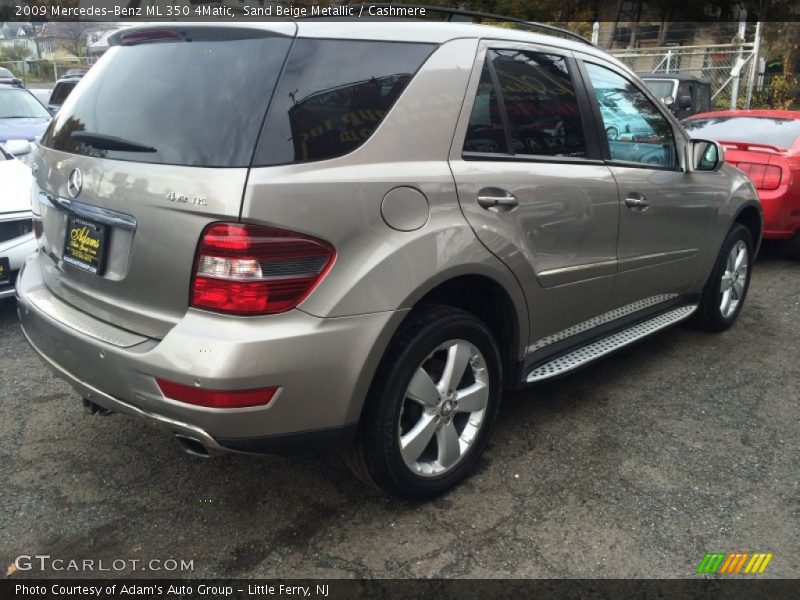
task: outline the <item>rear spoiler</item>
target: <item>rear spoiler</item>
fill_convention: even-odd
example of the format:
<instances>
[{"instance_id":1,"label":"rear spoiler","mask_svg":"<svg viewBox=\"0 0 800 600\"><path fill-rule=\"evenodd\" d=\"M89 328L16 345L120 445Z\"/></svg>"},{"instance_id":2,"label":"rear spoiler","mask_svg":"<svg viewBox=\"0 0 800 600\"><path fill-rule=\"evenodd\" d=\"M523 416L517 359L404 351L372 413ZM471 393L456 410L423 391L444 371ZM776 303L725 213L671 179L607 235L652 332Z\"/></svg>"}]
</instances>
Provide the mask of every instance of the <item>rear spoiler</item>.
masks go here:
<instances>
[{"instance_id":1,"label":"rear spoiler","mask_svg":"<svg viewBox=\"0 0 800 600\"><path fill-rule=\"evenodd\" d=\"M725 141L719 140L718 143L727 148L733 150L745 150L758 151L768 153L785 153L789 149L773 145L760 143L732 141Z\"/></svg>"}]
</instances>

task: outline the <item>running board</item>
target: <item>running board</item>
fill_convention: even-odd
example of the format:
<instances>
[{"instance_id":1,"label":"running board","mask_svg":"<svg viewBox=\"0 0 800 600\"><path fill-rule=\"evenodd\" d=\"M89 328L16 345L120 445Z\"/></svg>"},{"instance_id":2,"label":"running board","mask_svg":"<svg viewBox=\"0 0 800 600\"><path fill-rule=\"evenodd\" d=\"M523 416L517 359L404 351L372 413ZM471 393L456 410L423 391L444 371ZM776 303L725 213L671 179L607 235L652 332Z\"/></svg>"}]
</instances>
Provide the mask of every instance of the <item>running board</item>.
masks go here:
<instances>
[{"instance_id":1,"label":"running board","mask_svg":"<svg viewBox=\"0 0 800 600\"><path fill-rule=\"evenodd\" d=\"M688 305L673 309L623 330L611 334L532 369L526 377L527 384L555 377L575 369L633 343L654 333L686 319L696 311L698 305Z\"/></svg>"}]
</instances>

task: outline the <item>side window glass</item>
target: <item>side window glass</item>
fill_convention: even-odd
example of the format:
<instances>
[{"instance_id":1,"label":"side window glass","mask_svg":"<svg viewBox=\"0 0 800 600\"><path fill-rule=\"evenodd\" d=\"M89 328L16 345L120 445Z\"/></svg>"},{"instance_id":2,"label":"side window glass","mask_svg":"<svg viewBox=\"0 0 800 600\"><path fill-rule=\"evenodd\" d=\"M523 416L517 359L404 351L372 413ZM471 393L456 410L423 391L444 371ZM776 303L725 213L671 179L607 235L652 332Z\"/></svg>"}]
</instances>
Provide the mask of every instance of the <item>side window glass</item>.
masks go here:
<instances>
[{"instance_id":1,"label":"side window glass","mask_svg":"<svg viewBox=\"0 0 800 600\"><path fill-rule=\"evenodd\" d=\"M317 39L298 39L293 46L286 66L276 89L256 155L255 164L268 165L307 162L339 157L351 152L363 144L373 133L435 47L431 44Z\"/></svg>"},{"instance_id":2,"label":"side window glass","mask_svg":"<svg viewBox=\"0 0 800 600\"><path fill-rule=\"evenodd\" d=\"M508 150L496 90L493 84L488 59L484 65L474 103L463 148L464 152L495 153L507 154Z\"/></svg>"},{"instance_id":3,"label":"side window glass","mask_svg":"<svg viewBox=\"0 0 800 600\"><path fill-rule=\"evenodd\" d=\"M566 61L563 57L517 50L489 50L472 111L463 151L524 155L586 157L585 137L576 94ZM504 105L512 147L508 149L500 108L500 102ZM494 67L500 89L498 94L492 82L489 61Z\"/></svg>"},{"instance_id":4,"label":"side window glass","mask_svg":"<svg viewBox=\"0 0 800 600\"><path fill-rule=\"evenodd\" d=\"M662 166L674 166L676 162L675 142L673 132L668 120L634 84L611 70L586 62L586 68L597 100L609 146L612 160Z\"/></svg>"},{"instance_id":5,"label":"side window glass","mask_svg":"<svg viewBox=\"0 0 800 600\"><path fill-rule=\"evenodd\" d=\"M576 95L566 62L563 57L515 50L499 50L490 52L497 75L501 96L507 112L514 154L582 157L586 155L585 139Z\"/></svg>"}]
</instances>

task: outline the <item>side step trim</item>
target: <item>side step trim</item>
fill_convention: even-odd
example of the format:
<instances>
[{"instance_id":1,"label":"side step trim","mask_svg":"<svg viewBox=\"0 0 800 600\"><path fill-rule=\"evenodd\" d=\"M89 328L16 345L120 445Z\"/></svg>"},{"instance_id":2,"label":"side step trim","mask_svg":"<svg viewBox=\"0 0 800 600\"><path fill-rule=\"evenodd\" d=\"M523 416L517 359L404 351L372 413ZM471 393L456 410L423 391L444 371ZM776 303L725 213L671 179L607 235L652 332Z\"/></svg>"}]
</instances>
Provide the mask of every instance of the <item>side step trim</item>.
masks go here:
<instances>
[{"instance_id":1,"label":"side step trim","mask_svg":"<svg viewBox=\"0 0 800 600\"><path fill-rule=\"evenodd\" d=\"M526 377L526 382L531 383L555 377L584 365L652 334L686 319L696 311L698 305L695 304L676 308L625 329L621 330L545 363L531 370Z\"/></svg>"}]
</instances>

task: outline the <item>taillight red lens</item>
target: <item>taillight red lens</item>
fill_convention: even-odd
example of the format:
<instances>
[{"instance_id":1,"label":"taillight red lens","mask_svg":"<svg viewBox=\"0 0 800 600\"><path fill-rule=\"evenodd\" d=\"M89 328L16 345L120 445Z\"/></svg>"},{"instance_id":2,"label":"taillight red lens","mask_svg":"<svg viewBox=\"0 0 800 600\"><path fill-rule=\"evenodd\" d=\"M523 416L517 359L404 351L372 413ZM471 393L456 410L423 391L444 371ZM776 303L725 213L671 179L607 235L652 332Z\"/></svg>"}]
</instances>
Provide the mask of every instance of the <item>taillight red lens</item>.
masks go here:
<instances>
[{"instance_id":1,"label":"taillight red lens","mask_svg":"<svg viewBox=\"0 0 800 600\"><path fill-rule=\"evenodd\" d=\"M210 390L176 383L156 378L156 382L163 395L170 399L194 405L215 408L238 408L267 405L271 400L279 388L273 387L256 389L224 391L220 390Z\"/></svg>"},{"instance_id":2,"label":"taillight red lens","mask_svg":"<svg viewBox=\"0 0 800 600\"><path fill-rule=\"evenodd\" d=\"M275 228L248 224L216 223L205 229L199 244L192 285L191 306L227 313L247 315L280 313L292 309L309 295L333 264L335 252L330 244L303 234Z\"/></svg>"},{"instance_id":3,"label":"taillight red lens","mask_svg":"<svg viewBox=\"0 0 800 600\"><path fill-rule=\"evenodd\" d=\"M736 165L739 169L746 173L753 182L757 189L768 190L776 190L780 185L782 177L782 170L779 166L754 163L747 163L743 162Z\"/></svg>"},{"instance_id":4,"label":"taillight red lens","mask_svg":"<svg viewBox=\"0 0 800 600\"><path fill-rule=\"evenodd\" d=\"M780 185L782 177L782 170L780 167L772 165L768 165L765 169L762 185L762 189L769 190L777 189Z\"/></svg>"}]
</instances>

